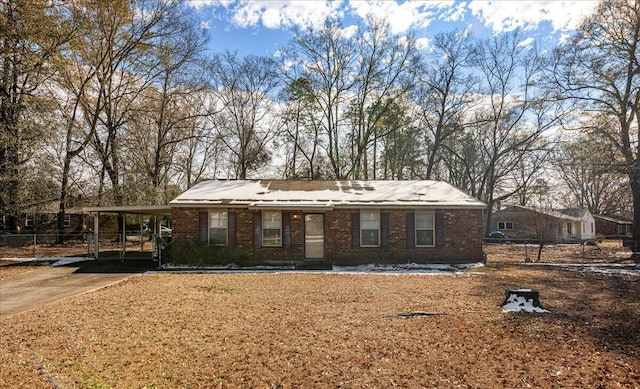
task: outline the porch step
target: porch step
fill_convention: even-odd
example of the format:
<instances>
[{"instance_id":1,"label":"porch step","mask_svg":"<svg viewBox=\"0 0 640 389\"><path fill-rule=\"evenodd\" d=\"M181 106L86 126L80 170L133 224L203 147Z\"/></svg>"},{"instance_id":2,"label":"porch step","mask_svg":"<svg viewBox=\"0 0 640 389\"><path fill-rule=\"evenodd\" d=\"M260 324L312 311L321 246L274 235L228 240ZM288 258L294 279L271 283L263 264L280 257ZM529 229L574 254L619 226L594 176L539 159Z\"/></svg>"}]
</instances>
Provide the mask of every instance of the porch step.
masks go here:
<instances>
[{"instance_id":1,"label":"porch step","mask_svg":"<svg viewBox=\"0 0 640 389\"><path fill-rule=\"evenodd\" d=\"M299 263L295 265L295 269L298 270L332 270L332 263L324 261L305 261Z\"/></svg>"}]
</instances>

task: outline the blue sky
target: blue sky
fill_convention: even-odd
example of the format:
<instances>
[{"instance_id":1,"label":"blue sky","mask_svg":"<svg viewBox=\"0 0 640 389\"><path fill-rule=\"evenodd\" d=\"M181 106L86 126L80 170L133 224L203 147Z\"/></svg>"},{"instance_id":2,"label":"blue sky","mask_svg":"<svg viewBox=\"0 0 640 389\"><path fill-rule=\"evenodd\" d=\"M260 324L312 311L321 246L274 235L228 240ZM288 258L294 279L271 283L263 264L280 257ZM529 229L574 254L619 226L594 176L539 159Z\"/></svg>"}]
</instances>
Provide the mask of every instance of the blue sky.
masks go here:
<instances>
[{"instance_id":1,"label":"blue sky","mask_svg":"<svg viewBox=\"0 0 640 389\"><path fill-rule=\"evenodd\" d=\"M353 0L327 1L309 0L189 0L185 3L194 8L201 27L207 30L211 38L210 47L211 52L219 52L228 49L240 54L273 55L293 38L291 32L295 27L312 28L321 24L327 16L338 17L346 28L370 14L386 18L395 32L401 35L414 30L422 48L428 49L430 38L438 32L456 29L465 29L483 37L519 28L524 31L528 40L536 40L546 46L553 46L567 38L578 25L582 17L589 15L594 11L598 1L515 1L511 0L493 1L397 1L389 0L375 1Z\"/></svg>"}]
</instances>

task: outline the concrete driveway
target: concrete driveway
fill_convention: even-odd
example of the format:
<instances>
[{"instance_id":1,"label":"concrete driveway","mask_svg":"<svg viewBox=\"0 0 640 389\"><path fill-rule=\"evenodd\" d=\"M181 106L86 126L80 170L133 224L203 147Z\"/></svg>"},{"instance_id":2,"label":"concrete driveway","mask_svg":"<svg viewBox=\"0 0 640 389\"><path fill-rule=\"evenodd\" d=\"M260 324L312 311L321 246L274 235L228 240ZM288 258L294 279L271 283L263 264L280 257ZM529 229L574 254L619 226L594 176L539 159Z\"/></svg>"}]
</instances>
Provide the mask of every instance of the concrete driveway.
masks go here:
<instances>
[{"instance_id":1,"label":"concrete driveway","mask_svg":"<svg viewBox=\"0 0 640 389\"><path fill-rule=\"evenodd\" d=\"M40 269L19 274L0 281L0 319L5 317L37 308L46 304L72 296L90 292L124 280L136 274L134 273L96 273L76 272L81 268L75 267L58 266L60 267L44 267Z\"/></svg>"}]
</instances>

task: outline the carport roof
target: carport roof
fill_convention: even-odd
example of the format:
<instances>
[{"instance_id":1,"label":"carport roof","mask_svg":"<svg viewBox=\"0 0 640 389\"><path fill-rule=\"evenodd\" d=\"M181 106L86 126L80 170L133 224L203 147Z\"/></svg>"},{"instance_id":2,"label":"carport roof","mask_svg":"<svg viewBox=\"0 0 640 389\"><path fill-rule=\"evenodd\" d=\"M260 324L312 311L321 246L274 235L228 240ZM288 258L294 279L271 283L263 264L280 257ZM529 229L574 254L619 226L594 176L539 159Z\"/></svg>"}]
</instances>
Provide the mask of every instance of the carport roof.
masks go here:
<instances>
[{"instance_id":1,"label":"carport roof","mask_svg":"<svg viewBox=\"0 0 640 389\"><path fill-rule=\"evenodd\" d=\"M150 206L120 206L98 207L83 207L83 213L122 213L133 214L150 215L154 215L171 216L171 207L167 205L154 205Z\"/></svg>"}]
</instances>

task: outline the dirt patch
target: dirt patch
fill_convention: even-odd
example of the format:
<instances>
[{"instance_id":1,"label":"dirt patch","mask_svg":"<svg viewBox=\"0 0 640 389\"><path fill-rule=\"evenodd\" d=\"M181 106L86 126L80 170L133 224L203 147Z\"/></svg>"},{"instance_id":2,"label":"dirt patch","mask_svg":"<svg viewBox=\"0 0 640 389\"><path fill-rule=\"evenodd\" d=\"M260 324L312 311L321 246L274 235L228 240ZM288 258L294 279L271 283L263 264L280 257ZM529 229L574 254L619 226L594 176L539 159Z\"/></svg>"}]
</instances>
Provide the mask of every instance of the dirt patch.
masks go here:
<instances>
[{"instance_id":1,"label":"dirt patch","mask_svg":"<svg viewBox=\"0 0 640 389\"><path fill-rule=\"evenodd\" d=\"M39 268L39 266L33 266L14 261L4 260L0 260L0 280L19 274L26 272L35 270Z\"/></svg>"},{"instance_id":2,"label":"dirt patch","mask_svg":"<svg viewBox=\"0 0 640 389\"><path fill-rule=\"evenodd\" d=\"M456 275L383 275L300 273L242 274L157 274L134 277L116 285L0 320L0 358L6 362L0 370L0 382L9 387L166 387L504 387L638 387L640 380L640 280L571 271L550 267L535 267L499 261L490 254L487 266ZM551 314L504 314L499 306L507 288L532 288L540 291L540 301Z\"/></svg>"},{"instance_id":3,"label":"dirt patch","mask_svg":"<svg viewBox=\"0 0 640 389\"><path fill-rule=\"evenodd\" d=\"M541 257L539 262L544 263L627 263L632 264L631 253L628 248L622 246L622 241L604 241L596 245L578 244L551 244L543 246ZM538 244L486 244L483 249L487 255L488 260L495 263L523 263L527 261L534 262L538 262Z\"/></svg>"}]
</instances>

